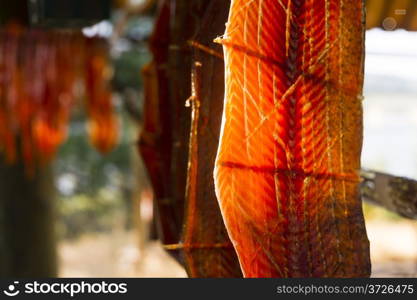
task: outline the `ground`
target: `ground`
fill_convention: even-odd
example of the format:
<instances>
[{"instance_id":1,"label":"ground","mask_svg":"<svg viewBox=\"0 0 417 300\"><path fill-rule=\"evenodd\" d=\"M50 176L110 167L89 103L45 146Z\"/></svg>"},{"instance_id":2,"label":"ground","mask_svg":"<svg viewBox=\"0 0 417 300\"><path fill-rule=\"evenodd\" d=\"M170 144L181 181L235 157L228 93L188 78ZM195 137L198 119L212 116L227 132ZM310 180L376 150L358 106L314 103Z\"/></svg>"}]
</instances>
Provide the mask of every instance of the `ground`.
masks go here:
<instances>
[{"instance_id":1,"label":"ground","mask_svg":"<svg viewBox=\"0 0 417 300\"><path fill-rule=\"evenodd\" d=\"M158 242L150 242L141 248L134 232L115 232L111 234L98 234L85 236L77 240L60 242L59 253L61 266L60 277L187 277L182 267L166 254ZM372 277L417 277L417 222L403 220L394 222L373 220L367 222L368 235L371 243L371 252L373 268Z\"/></svg>"}]
</instances>

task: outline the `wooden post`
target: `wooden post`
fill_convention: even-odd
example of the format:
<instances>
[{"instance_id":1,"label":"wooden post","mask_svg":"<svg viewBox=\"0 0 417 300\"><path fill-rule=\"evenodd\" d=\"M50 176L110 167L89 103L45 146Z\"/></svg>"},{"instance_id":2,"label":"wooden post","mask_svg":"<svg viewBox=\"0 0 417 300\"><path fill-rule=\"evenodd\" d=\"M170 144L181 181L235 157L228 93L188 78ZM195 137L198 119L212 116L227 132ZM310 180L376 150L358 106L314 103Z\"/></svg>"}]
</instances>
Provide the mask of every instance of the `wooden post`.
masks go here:
<instances>
[{"instance_id":1,"label":"wooden post","mask_svg":"<svg viewBox=\"0 0 417 300\"><path fill-rule=\"evenodd\" d=\"M55 209L52 174L49 166L40 169L32 178L28 177L22 164L10 165L2 163L0 168L0 277L53 277L57 275L56 237L54 224L55 218Z\"/></svg>"}]
</instances>

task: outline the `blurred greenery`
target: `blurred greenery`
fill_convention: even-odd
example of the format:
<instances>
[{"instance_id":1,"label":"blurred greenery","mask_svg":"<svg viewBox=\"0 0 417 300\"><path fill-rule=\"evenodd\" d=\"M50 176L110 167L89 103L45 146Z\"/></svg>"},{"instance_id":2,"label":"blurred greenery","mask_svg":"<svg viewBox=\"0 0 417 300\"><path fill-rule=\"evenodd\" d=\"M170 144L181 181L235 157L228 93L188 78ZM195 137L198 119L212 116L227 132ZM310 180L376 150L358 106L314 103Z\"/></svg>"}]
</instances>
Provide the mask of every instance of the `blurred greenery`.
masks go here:
<instances>
[{"instance_id":1,"label":"blurred greenery","mask_svg":"<svg viewBox=\"0 0 417 300\"><path fill-rule=\"evenodd\" d=\"M77 238L81 233L110 231L114 225L113 220L120 215L115 213L120 210L120 198L103 189L98 195L91 197L85 194L77 194L73 196L61 199L59 209L62 218L59 228L59 236L67 238Z\"/></svg>"},{"instance_id":2,"label":"blurred greenery","mask_svg":"<svg viewBox=\"0 0 417 300\"><path fill-rule=\"evenodd\" d=\"M142 88L142 83L140 71L144 64L145 64L151 60L151 55L148 50L148 46L147 42L148 38L151 33L153 25L153 18L149 16L138 16L136 17L131 17L127 23L127 24L124 36L114 45L113 54L114 73L113 85L115 90L122 91L128 88L132 88L138 91Z\"/></svg>"},{"instance_id":3,"label":"blurred greenery","mask_svg":"<svg viewBox=\"0 0 417 300\"><path fill-rule=\"evenodd\" d=\"M122 90L128 87L134 88L138 90L142 87L142 81L140 75L140 70L143 65L150 60L150 56L147 51L144 51L144 48L140 46L137 46L121 54L118 58L114 60L115 76L113 81L113 85L116 90Z\"/></svg>"},{"instance_id":4,"label":"blurred greenery","mask_svg":"<svg viewBox=\"0 0 417 300\"><path fill-rule=\"evenodd\" d=\"M140 76L140 71L144 64L150 60L150 55L147 49L146 40L152 29L152 19L148 17L136 17L129 21L125 35L119 39L112 49L112 61L114 69L113 88L114 88L117 111L121 121L120 132L120 143L112 152L106 155L99 154L89 142L85 126L87 121L84 111L81 107L73 113L68 140L60 149L54 164L55 182L59 196L58 210L59 232L61 238L75 238L85 233L109 231L115 226L115 222L123 223L123 226L131 227L132 207L131 199L137 185L137 178L133 169L134 163L134 155L137 155L136 142L138 131L137 119L131 117L126 94L130 94L130 101L134 90L133 100L138 108L142 107L141 98L142 82Z\"/></svg>"},{"instance_id":5,"label":"blurred greenery","mask_svg":"<svg viewBox=\"0 0 417 300\"><path fill-rule=\"evenodd\" d=\"M82 113L74 117L71 123L70 135L66 143L61 147L54 165L55 181L59 196L59 204L58 204L60 227L59 233L66 238L72 238L89 231L109 231L114 224L113 219L121 213L130 213L130 200L135 187L135 178L132 168L132 157L135 153L134 141L136 137L137 129L135 125L124 111L119 109L121 124L120 141L117 147L110 153L106 155L102 155L95 150L89 142L85 128L85 117ZM125 226L131 226L127 222Z\"/></svg>"}]
</instances>

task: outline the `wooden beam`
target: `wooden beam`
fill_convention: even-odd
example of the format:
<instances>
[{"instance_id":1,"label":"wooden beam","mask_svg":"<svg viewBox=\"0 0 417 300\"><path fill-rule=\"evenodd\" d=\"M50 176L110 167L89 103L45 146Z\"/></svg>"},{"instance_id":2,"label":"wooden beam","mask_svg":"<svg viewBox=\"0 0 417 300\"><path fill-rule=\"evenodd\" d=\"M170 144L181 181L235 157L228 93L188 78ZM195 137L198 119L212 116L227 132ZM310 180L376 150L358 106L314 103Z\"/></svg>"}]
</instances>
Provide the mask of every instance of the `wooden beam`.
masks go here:
<instances>
[{"instance_id":1,"label":"wooden beam","mask_svg":"<svg viewBox=\"0 0 417 300\"><path fill-rule=\"evenodd\" d=\"M368 202L385 208L404 217L412 219L417 219L417 181L410 179L373 171L363 170L362 173L362 180L361 191L363 200Z\"/></svg>"}]
</instances>

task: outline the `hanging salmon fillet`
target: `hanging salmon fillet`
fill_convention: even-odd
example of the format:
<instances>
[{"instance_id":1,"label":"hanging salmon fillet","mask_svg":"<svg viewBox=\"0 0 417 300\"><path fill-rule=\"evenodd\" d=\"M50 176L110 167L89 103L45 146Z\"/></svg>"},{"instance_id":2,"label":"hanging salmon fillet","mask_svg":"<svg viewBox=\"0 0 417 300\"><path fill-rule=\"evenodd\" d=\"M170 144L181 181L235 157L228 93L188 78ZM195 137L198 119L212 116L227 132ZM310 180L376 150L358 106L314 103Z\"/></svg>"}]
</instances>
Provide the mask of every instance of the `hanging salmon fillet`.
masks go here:
<instances>
[{"instance_id":1,"label":"hanging salmon fillet","mask_svg":"<svg viewBox=\"0 0 417 300\"><path fill-rule=\"evenodd\" d=\"M85 78L87 90L88 99L86 107L89 117L88 131L91 142L97 150L104 154L109 152L114 149L118 142L119 125L118 120L114 111L112 100L112 93L110 87L111 71L108 64L109 58L107 54L108 50L106 42L97 38L87 40L86 54L86 74Z\"/></svg>"},{"instance_id":2,"label":"hanging salmon fillet","mask_svg":"<svg viewBox=\"0 0 417 300\"><path fill-rule=\"evenodd\" d=\"M144 69L145 87L145 117L144 128L140 138L140 150L150 177L155 195L155 207L158 231L161 240L166 250L181 263L184 264L182 237L182 232L184 221L184 213L186 205L185 192L188 161L188 153L191 115L190 108L185 106L186 101L190 94L191 79L192 51L188 41L194 37L201 21L200 17L205 11L207 1L201 0L196 1L182 0L161 0L159 4L158 15L150 43L154 60Z\"/></svg>"},{"instance_id":3,"label":"hanging salmon fillet","mask_svg":"<svg viewBox=\"0 0 417 300\"><path fill-rule=\"evenodd\" d=\"M32 175L38 166L50 162L60 146L66 139L70 120L71 110L81 98L85 98L90 121L90 135L92 143L102 152L108 152L117 143L118 123L111 99L109 59L108 55L109 47L103 39L85 37L79 32L51 30L29 29L11 24L0 30L0 156L4 155L6 162L13 163L20 159L24 161L28 175ZM84 89L80 89L80 82L84 82Z\"/></svg>"},{"instance_id":4,"label":"hanging salmon fillet","mask_svg":"<svg viewBox=\"0 0 417 300\"><path fill-rule=\"evenodd\" d=\"M166 250L183 265L190 277L242 277L237 257L226 231L215 195L212 173L217 147L223 102L224 84L223 74L224 66L220 45L213 43L213 39L223 33L230 3L222 0L198 1L179 0L173 1L160 1L158 16L150 44L154 60L142 70L145 85L144 128L140 137L140 150L150 177L155 196L155 207L159 236ZM190 100L194 116L192 120L191 139L190 134L191 109L185 105L190 92L191 76L195 85L193 96ZM192 77L193 61L198 64ZM183 176L188 173L187 179Z\"/></svg>"},{"instance_id":5,"label":"hanging salmon fillet","mask_svg":"<svg viewBox=\"0 0 417 300\"><path fill-rule=\"evenodd\" d=\"M163 244L173 244L179 241L182 224L184 205L183 200L176 201L172 195L171 173L172 151L172 130L171 109L169 85L168 59L169 54L171 12L171 2L166 0L160 0L158 6L157 17L153 33L150 40L150 49L153 55L153 61L143 68L142 73L145 94L144 105L144 121L143 128L139 138L139 149L147 169L154 193L154 207L158 236ZM179 252L174 250L169 252L179 261Z\"/></svg>"},{"instance_id":6,"label":"hanging salmon fillet","mask_svg":"<svg viewBox=\"0 0 417 300\"><path fill-rule=\"evenodd\" d=\"M221 45L212 42L215 38L224 32L230 2L222 0L210 0L207 8L203 15L199 31L191 43L194 49L193 59L194 63L192 77L192 96L189 101L192 108L192 117L186 198L184 227L182 237L184 250L185 266L190 277L242 277L242 275L237 257L229 238L223 222L214 189L214 182L212 174L218 143L224 95L224 65Z\"/></svg>"},{"instance_id":7,"label":"hanging salmon fillet","mask_svg":"<svg viewBox=\"0 0 417 300\"><path fill-rule=\"evenodd\" d=\"M214 171L216 192L228 232L235 248L245 277L353 277L370 276L369 248L359 194L359 175L362 140L362 97L364 46L364 9L362 0L232 0L226 32L220 42L224 45L226 85L221 135Z\"/></svg>"}]
</instances>

